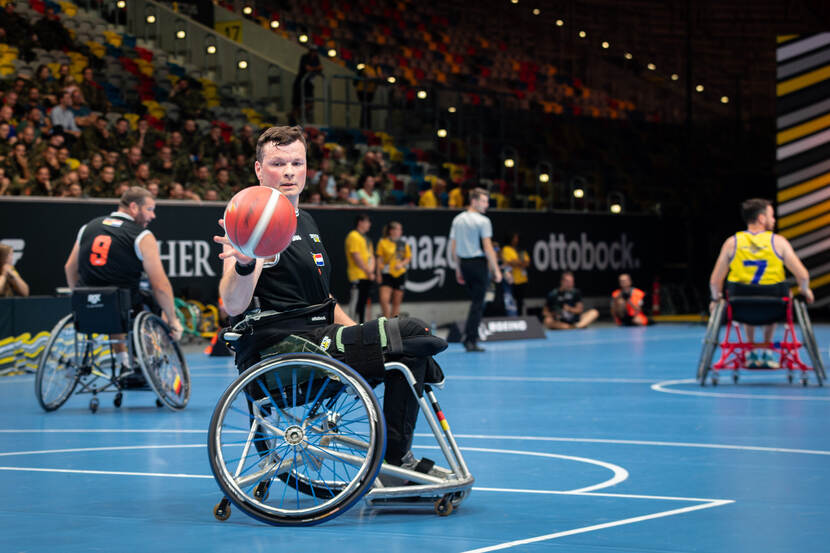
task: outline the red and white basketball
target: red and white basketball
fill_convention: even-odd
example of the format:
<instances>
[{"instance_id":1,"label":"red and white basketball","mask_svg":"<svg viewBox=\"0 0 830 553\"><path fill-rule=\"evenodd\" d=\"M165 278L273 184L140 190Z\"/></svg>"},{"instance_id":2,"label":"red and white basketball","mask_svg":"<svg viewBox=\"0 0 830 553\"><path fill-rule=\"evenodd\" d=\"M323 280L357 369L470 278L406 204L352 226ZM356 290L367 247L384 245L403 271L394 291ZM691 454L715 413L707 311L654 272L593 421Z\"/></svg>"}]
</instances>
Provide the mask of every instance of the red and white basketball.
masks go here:
<instances>
[{"instance_id":1,"label":"red and white basketball","mask_svg":"<svg viewBox=\"0 0 830 553\"><path fill-rule=\"evenodd\" d=\"M297 217L294 207L288 198L275 189L264 186L253 186L244 189L234 195L227 205L224 214L224 221L226 233L233 247L248 257L270 258L287 248L291 243L297 227Z\"/></svg>"}]
</instances>

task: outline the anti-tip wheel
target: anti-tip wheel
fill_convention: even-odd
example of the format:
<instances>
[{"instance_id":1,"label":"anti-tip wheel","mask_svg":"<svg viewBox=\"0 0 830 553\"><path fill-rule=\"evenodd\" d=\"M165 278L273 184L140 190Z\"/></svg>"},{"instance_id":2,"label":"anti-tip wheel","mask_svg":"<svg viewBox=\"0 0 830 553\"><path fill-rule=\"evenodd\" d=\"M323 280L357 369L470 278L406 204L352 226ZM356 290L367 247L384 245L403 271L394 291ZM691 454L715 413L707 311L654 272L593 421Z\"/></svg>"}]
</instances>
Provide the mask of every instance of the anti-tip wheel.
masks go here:
<instances>
[{"instance_id":1,"label":"anti-tip wheel","mask_svg":"<svg viewBox=\"0 0 830 553\"><path fill-rule=\"evenodd\" d=\"M118 408L122 405L123 395L121 392L117 392L113 400L113 405L117 408Z\"/></svg>"},{"instance_id":2,"label":"anti-tip wheel","mask_svg":"<svg viewBox=\"0 0 830 553\"><path fill-rule=\"evenodd\" d=\"M99 405L99 401L98 398L94 397L90 400L89 405L89 407L92 413L95 413L98 409Z\"/></svg>"},{"instance_id":3,"label":"anti-tip wheel","mask_svg":"<svg viewBox=\"0 0 830 553\"><path fill-rule=\"evenodd\" d=\"M453 511L453 506L450 495L445 495L440 499L435 502L434 507L435 513L440 516L446 516L450 515Z\"/></svg>"},{"instance_id":4,"label":"anti-tip wheel","mask_svg":"<svg viewBox=\"0 0 830 553\"><path fill-rule=\"evenodd\" d=\"M164 403L158 398L155 399L155 404L157 408L161 408L164 407Z\"/></svg>"},{"instance_id":5,"label":"anti-tip wheel","mask_svg":"<svg viewBox=\"0 0 830 553\"><path fill-rule=\"evenodd\" d=\"M214 507L213 512L215 518L220 521L226 521L230 517L231 513L231 509L229 501L225 498L224 498Z\"/></svg>"}]
</instances>

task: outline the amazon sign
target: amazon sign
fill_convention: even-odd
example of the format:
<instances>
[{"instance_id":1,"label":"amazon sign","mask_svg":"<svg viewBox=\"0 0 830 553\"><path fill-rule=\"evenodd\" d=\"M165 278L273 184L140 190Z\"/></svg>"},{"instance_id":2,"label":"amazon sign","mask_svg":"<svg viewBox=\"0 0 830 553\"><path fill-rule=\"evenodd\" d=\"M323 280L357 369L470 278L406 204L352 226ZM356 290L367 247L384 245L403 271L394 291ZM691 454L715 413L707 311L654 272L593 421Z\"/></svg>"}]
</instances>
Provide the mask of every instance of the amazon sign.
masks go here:
<instances>
[{"instance_id":1,"label":"amazon sign","mask_svg":"<svg viewBox=\"0 0 830 553\"><path fill-rule=\"evenodd\" d=\"M495 242L503 243L513 231L521 236L520 248L530 256L528 297L542 297L557 284L563 269L575 272L577 285L586 296L605 296L616 287L617 273L630 272L636 285L645 289L651 282L659 249L660 221L657 217L641 216L505 211L493 210L487 213L493 224ZM333 266L331 289L340 302L349 299L344 242L359 213L368 212L373 224L368 234L375 245L380 238L384 225L392 220L402 223L404 239L410 246L413 256L406 284L406 301L439 301L465 299L466 293L456 280L450 253L449 228L457 210L399 209L371 209L308 207L316 221ZM17 268L30 285L33 295L52 295L57 287L65 286L63 266L80 227L91 219L118 209L115 200L94 200L34 199L3 197L0 201L0 240L13 245ZM164 200L157 203L157 219L149 226L159 240L161 257L177 295L208 302L215 301L221 272L220 247L211 240L221 230L217 223L225 206L217 202L196 203Z\"/></svg>"}]
</instances>

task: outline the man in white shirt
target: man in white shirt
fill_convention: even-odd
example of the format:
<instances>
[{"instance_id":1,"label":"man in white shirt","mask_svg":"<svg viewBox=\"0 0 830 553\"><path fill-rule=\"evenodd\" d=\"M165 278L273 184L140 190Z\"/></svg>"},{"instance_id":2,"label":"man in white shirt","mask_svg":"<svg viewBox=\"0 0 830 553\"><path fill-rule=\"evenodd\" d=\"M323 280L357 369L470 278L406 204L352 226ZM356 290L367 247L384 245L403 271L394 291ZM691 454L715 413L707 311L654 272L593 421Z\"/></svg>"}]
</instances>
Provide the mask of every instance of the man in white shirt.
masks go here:
<instances>
[{"instance_id":1,"label":"man in white shirt","mask_svg":"<svg viewBox=\"0 0 830 553\"><path fill-rule=\"evenodd\" d=\"M472 300L465 326L464 346L467 352L481 352L485 350L478 346L478 328L483 314L485 293L489 282L488 266L496 283L501 282L502 275L492 243L492 224L484 214L489 206L489 194L485 189L475 188L471 190L468 208L453 219L450 234L450 245L451 255L456 267L456 278L459 284L465 285Z\"/></svg>"},{"instance_id":2,"label":"man in white shirt","mask_svg":"<svg viewBox=\"0 0 830 553\"><path fill-rule=\"evenodd\" d=\"M76 138L80 136L81 132L76 123L74 114L71 108L72 98L70 92L65 91L61 97L60 103L51 110L50 116L53 126L61 126L65 134L68 134Z\"/></svg>"}]
</instances>

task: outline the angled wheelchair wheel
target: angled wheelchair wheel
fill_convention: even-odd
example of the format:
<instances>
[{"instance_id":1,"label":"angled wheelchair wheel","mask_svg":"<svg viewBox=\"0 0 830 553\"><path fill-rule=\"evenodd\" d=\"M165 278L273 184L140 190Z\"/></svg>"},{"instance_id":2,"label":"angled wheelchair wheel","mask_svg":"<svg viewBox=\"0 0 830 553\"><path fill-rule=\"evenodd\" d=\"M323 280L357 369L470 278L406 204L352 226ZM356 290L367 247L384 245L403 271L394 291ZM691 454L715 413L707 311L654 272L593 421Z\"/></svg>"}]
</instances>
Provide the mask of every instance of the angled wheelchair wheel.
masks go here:
<instances>
[{"instance_id":1,"label":"angled wheelchair wheel","mask_svg":"<svg viewBox=\"0 0 830 553\"><path fill-rule=\"evenodd\" d=\"M173 410L181 410L188 404L190 393L190 377L187 365L178 345L171 337L169 327L156 315L143 311L136 317L133 327L133 339L136 356L146 381L155 392L162 403Z\"/></svg>"},{"instance_id":2,"label":"angled wheelchair wheel","mask_svg":"<svg viewBox=\"0 0 830 553\"><path fill-rule=\"evenodd\" d=\"M40 356L35 382L35 390L36 396L42 408L46 411L54 411L64 404L71 395L77 385L80 375L79 370L84 354L86 336L75 331L73 315L69 314L59 321L52 330L49 338Z\"/></svg>"},{"instance_id":3,"label":"angled wheelchair wheel","mask_svg":"<svg viewBox=\"0 0 830 553\"><path fill-rule=\"evenodd\" d=\"M811 359L819 386L826 380L826 373L810 319L807 310L806 304L800 299L794 299L793 304L797 322L801 330L803 343Z\"/></svg>"},{"instance_id":4,"label":"angled wheelchair wheel","mask_svg":"<svg viewBox=\"0 0 830 553\"><path fill-rule=\"evenodd\" d=\"M707 376L712 364L712 359L717 348L719 335L726 304L725 300L721 299L717 304L710 316L703 342L702 350L697 369L697 378L701 386L705 386Z\"/></svg>"},{"instance_id":5,"label":"angled wheelchair wheel","mask_svg":"<svg viewBox=\"0 0 830 553\"><path fill-rule=\"evenodd\" d=\"M313 525L329 520L343 513L363 496L372 485L381 466L385 452L386 432L381 408L371 389L362 377L349 367L333 359L321 355L301 353L275 356L264 360L245 371L225 390L214 411L209 428L208 449L211 469L225 497L253 518L274 525Z\"/></svg>"}]
</instances>

